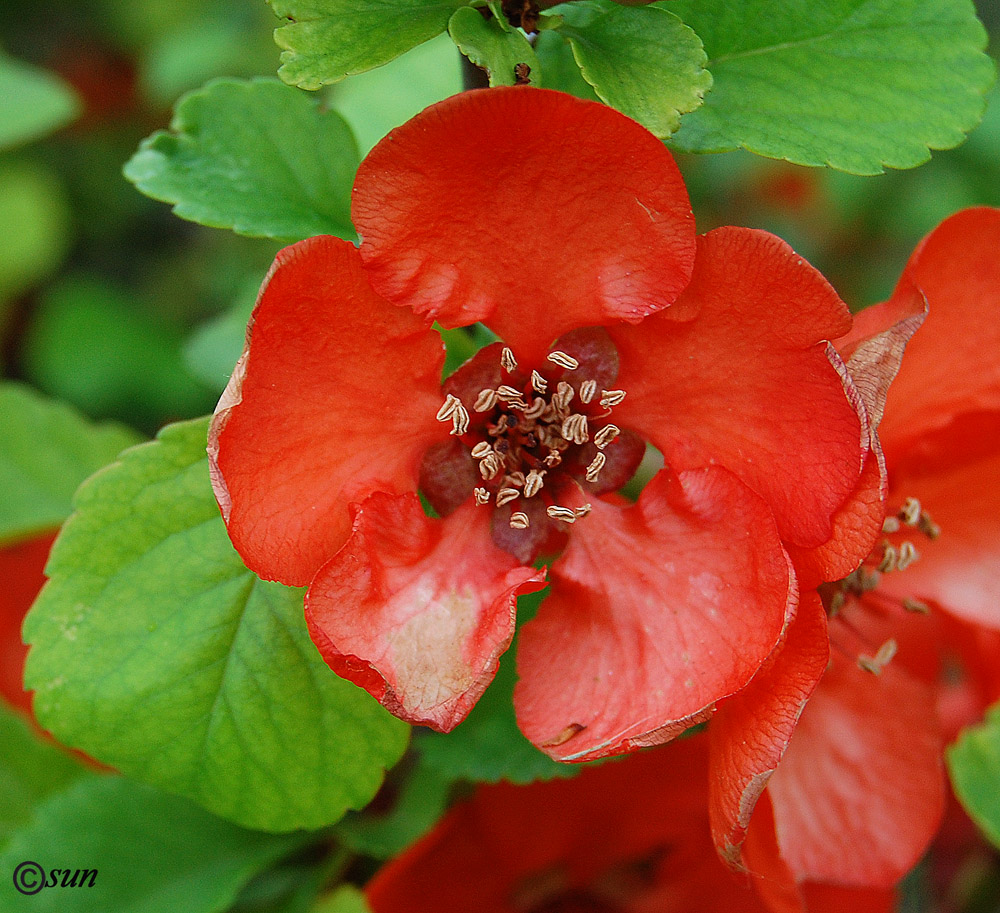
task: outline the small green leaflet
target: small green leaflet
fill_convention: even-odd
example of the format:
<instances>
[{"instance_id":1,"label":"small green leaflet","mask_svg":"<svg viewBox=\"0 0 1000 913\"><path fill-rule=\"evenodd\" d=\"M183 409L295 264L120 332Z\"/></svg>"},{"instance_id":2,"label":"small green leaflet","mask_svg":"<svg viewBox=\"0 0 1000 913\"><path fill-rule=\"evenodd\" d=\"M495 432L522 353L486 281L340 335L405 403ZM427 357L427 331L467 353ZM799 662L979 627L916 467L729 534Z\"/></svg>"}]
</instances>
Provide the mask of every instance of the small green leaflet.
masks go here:
<instances>
[{"instance_id":1,"label":"small green leaflet","mask_svg":"<svg viewBox=\"0 0 1000 913\"><path fill-rule=\"evenodd\" d=\"M446 30L450 17L456 9L465 5L464 0L268 0L276 16L286 19L287 23L275 29L275 41L282 50L279 77L286 82L301 88L313 90L385 64L409 50Z\"/></svg>"},{"instance_id":2,"label":"small green leaflet","mask_svg":"<svg viewBox=\"0 0 1000 913\"><path fill-rule=\"evenodd\" d=\"M245 826L275 831L320 827L369 802L382 782L384 769L398 761L408 742L408 727L387 713L366 693L331 673L306 635L301 591L262 581L245 568L230 543L211 491L205 452L206 418L165 427L156 441L132 449L77 491L74 512L55 544L47 570L51 579L26 620L24 637L33 644L26 672L27 686L37 690L34 708L39 720L60 739L138 779L197 801L209 810Z\"/></svg>"},{"instance_id":3,"label":"small green leaflet","mask_svg":"<svg viewBox=\"0 0 1000 913\"><path fill-rule=\"evenodd\" d=\"M956 794L970 816L996 846L1000 847L1000 759L1000 705L994 705L988 713L984 723L965 729L956 743L949 748L946 755L952 784Z\"/></svg>"},{"instance_id":4,"label":"small green leaflet","mask_svg":"<svg viewBox=\"0 0 1000 913\"><path fill-rule=\"evenodd\" d=\"M140 913L213 913L227 909L239 890L252 876L303 844L303 835L275 835L249 831L212 816L193 803L118 776L88 776L67 790L49 798L38 807L34 820L15 835L0 858L0 869L8 876L0 880L0 907L8 913L108 913L113 910ZM34 862L59 884L28 895L17 892L10 876L25 859ZM95 871L92 877L81 872L77 879L93 886L69 889L76 869ZM38 872L28 873L25 887L36 883ZM67 888L60 887L66 870Z\"/></svg>"},{"instance_id":5,"label":"small green leaflet","mask_svg":"<svg viewBox=\"0 0 1000 913\"><path fill-rule=\"evenodd\" d=\"M71 122L79 115L81 108L76 96L70 87L53 74L0 53L0 150L8 148L40 138Z\"/></svg>"},{"instance_id":6,"label":"small green leaflet","mask_svg":"<svg viewBox=\"0 0 1000 913\"><path fill-rule=\"evenodd\" d=\"M125 427L112 424L94 424L68 406L47 398L27 387L14 383L2 383L0 387L0 492L0 543L17 541L58 527L70 513L73 492L84 479L116 457L121 450L137 442L140 437Z\"/></svg>"},{"instance_id":7,"label":"small green leaflet","mask_svg":"<svg viewBox=\"0 0 1000 913\"><path fill-rule=\"evenodd\" d=\"M527 67L522 81L530 78L531 84L539 86L540 70L538 60L532 47L522 33L509 27L505 28L497 18L486 20L476 9L465 7L456 11L449 21L448 30L452 39L461 52L475 64L488 72L490 86L515 85L519 82L516 69L519 65Z\"/></svg>"},{"instance_id":8,"label":"small green leaflet","mask_svg":"<svg viewBox=\"0 0 1000 913\"><path fill-rule=\"evenodd\" d=\"M680 152L721 152L739 148L804 165L826 165L855 174L877 174L887 167L909 169L929 159L929 150L955 147L983 116L985 93L994 78L994 65L983 52L987 39L970 0L765 0L675 0L669 7L699 34L705 46L715 83L703 106L685 117L669 145Z\"/></svg>"},{"instance_id":9,"label":"small green leaflet","mask_svg":"<svg viewBox=\"0 0 1000 913\"><path fill-rule=\"evenodd\" d=\"M12 834L31 819L34 807L41 799L64 788L86 773L85 769L65 752L43 739L31 729L25 720L6 707L0 706L0 844L5 843Z\"/></svg>"},{"instance_id":10,"label":"small green leaflet","mask_svg":"<svg viewBox=\"0 0 1000 913\"><path fill-rule=\"evenodd\" d=\"M705 94L712 86L712 75L705 69L706 53L698 36L661 3L640 7L627 7L603 0L582 0L560 6L552 11L564 20L557 33L568 39L584 77L602 100L641 123L660 138L668 137L679 127L680 115L699 108Z\"/></svg>"},{"instance_id":11,"label":"small green leaflet","mask_svg":"<svg viewBox=\"0 0 1000 913\"><path fill-rule=\"evenodd\" d=\"M332 893L326 897L313 909L312 913L369 913L369 907L362 892L350 885L344 885L339 887Z\"/></svg>"},{"instance_id":12,"label":"small green leaflet","mask_svg":"<svg viewBox=\"0 0 1000 913\"><path fill-rule=\"evenodd\" d=\"M322 233L354 238L350 217L350 191L360 158L351 130L336 112L322 109L318 100L274 80L261 78L252 80L218 79L180 99L169 131L158 131L145 140L124 169L124 175L148 196L173 204L177 216L214 227L229 228L240 234L284 240L298 240Z\"/></svg>"}]
</instances>

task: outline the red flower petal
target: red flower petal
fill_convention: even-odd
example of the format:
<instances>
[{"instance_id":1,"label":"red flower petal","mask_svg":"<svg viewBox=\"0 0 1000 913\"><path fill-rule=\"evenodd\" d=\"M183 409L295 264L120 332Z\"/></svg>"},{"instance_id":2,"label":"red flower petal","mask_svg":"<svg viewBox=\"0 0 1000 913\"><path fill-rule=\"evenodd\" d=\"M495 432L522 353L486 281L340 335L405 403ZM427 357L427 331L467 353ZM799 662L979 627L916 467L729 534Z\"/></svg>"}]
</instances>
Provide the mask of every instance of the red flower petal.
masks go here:
<instances>
[{"instance_id":1,"label":"red flower petal","mask_svg":"<svg viewBox=\"0 0 1000 913\"><path fill-rule=\"evenodd\" d=\"M349 502L362 499L373 489L400 492L415 489L421 456L429 444L446 434L434 417L442 402L439 384L443 353L439 337L414 315L389 305L371 291L354 246L335 238L318 236L282 250L264 283L248 332L248 344L217 409L208 440L214 487L234 544L249 567L261 576L296 585L307 584L317 569L339 549L350 532Z\"/></svg>"},{"instance_id":2,"label":"red flower petal","mask_svg":"<svg viewBox=\"0 0 1000 913\"><path fill-rule=\"evenodd\" d=\"M758 673L742 691L720 703L710 728L711 749L710 811L713 835L719 853L736 868L741 865L740 848L757 801L787 746L806 701L826 669L829 653L825 610L814 590L802 593L802 600L782 646L768 665Z\"/></svg>"},{"instance_id":3,"label":"red flower petal","mask_svg":"<svg viewBox=\"0 0 1000 913\"><path fill-rule=\"evenodd\" d=\"M837 885L890 888L916 863L932 837L943 812L942 744L937 725L933 693L891 662L878 677L834 653L833 663L809 701L783 759L768 783L780 851L798 881L819 881Z\"/></svg>"},{"instance_id":4,"label":"red flower petal","mask_svg":"<svg viewBox=\"0 0 1000 913\"><path fill-rule=\"evenodd\" d=\"M378 491L356 509L353 534L341 551L318 572L306 597L306 616L310 633L321 654L335 672L361 686L402 719L448 732L466 716L496 673L498 661L513 637L516 594L540 589L545 572L519 566L511 556L494 547L489 540L489 513L469 503L444 520L426 518L416 495L391 496Z\"/></svg>"},{"instance_id":5,"label":"red flower petal","mask_svg":"<svg viewBox=\"0 0 1000 913\"><path fill-rule=\"evenodd\" d=\"M675 470L717 462L731 470L770 503L783 539L803 547L816 547L831 538L831 519L858 483L863 458L861 418L845 393L844 383L822 340L842 336L850 326L850 314L825 279L781 240L764 232L726 227L699 238L698 257L692 282L677 303L697 307L697 318L685 323L652 317L636 327L608 327L622 358L618 386L629 395L615 410L616 423L630 426L656 445Z\"/></svg>"},{"instance_id":6,"label":"red flower petal","mask_svg":"<svg viewBox=\"0 0 1000 913\"><path fill-rule=\"evenodd\" d=\"M10 705L31 712L31 693L23 689L23 674L28 648L22 641L21 630L24 617L45 582L44 569L54 538L54 533L47 533L39 537L0 549L0 652L0 695Z\"/></svg>"},{"instance_id":7,"label":"red flower petal","mask_svg":"<svg viewBox=\"0 0 1000 913\"><path fill-rule=\"evenodd\" d=\"M1000 304L1000 209L980 208L965 210L946 220L919 245L908 263L894 297L913 283L922 290L931 309L923 328L910 341L903 364L889 394L887 409L881 432L891 469L896 455L925 433L941 428L960 412L1000 409L1000 322L995 318Z\"/></svg>"},{"instance_id":8,"label":"red flower petal","mask_svg":"<svg viewBox=\"0 0 1000 913\"><path fill-rule=\"evenodd\" d=\"M451 327L483 320L511 346L520 359L540 360L556 337L572 328L620 320L635 321L672 303L689 279L694 255L694 222L683 180L668 150L646 130L610 108L552 91L512 87L464 93L432 106L384 139L361 164L355 184L352 214L363 240L361 252L375 289L388 299Z\"/></svg>"},{"instance_id":9,"label":"red flower petal","mask_svg":"<svg viewBox=\"0 0 1000 913\"><path fill-rule=\"evenodd\" d=\"M552 568L552 593L520 636L515 704L522 731L553 758L584 760L664 741L710 713L713 703L744 686L775 646L796 596L795 583L765 504L728 472L715 467L680 474L675 480L662 472L647 486L636 506L624 509L598 500L590 514L575 525L566 551Z\"/></svg>"},{"instance_id":10,"label":"red flower petal","mask_svg":"<svg viewBox=\"0 0 1000 913\"><path fill-rule=\"evenodd\" d=\"M992 440L993 454L962 464L963 449L954 450L955 466L923 474L912 458L893 475L890 502L896 504L906 497L915 496L942 530L940 537L932 541L912 537L921 557L903 572L885 575L879 586L883 592L935 602L958 617L996 629L1000 627L1000 434L995 431L986 440ZM959 449L961 440L949 442Z\"/></svg>"}]
</instances>

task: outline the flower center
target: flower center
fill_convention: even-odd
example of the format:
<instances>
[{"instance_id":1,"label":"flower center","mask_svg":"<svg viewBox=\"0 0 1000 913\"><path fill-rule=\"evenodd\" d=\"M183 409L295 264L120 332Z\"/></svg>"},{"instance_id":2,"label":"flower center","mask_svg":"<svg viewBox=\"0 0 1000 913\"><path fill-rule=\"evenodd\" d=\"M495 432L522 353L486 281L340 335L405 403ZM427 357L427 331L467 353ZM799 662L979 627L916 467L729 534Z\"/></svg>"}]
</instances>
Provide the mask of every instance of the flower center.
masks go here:
<instances>
[{"instance_id":1,"label":"flower center","mask_svg":"<svg viewBox=\"0 0 1000 913\"><path fill-rule=\"evenodd\" d=\"M820 595L831 619L841 617L841 612L849 601L862 606L870 613L882 613L902 609L909 613L929 614L930 608L925 602L912 598L898 598L881 591L879 586L884 574L903 572L921 556L910 538L895 541L889 537L911 530L920 534L928 541L936 539L940 534L940 529L916 498L908 497L895 514L888 515L883 524L883 531L886 535L857 569L839 582L820 586ZM870 643L849 621L841 618L843 625L863 642L868 652L859 652L856 658L857 663L862 669L878 675L897 653L897 641L892 637L880 643Z\"/></svg>"},{"instance_id":2,"label":"flower center","mask_svg":"<svg viewBox=\"0 0 1000 913\"><path fill-rule=\"evenodd\" d=\"M451 434L459 438L477 463L479 482L473 492L477 504L512 505L508 525L513 529L525 529L532 525L526 502L534 498L544 504L548 519L570 525L591 511L590 503L574 508L557 503L568 482L583 480L597 484L608 459L605 451L619 436L622 430L609 420L613 410L625 397L625 391L602 389L594 378L565 380L566 375L581 368L579 360L559 349L549 353L544 368L522 371L509 347L500 351L500 385L482 387L470 405L449 393L436 418L452 424Z\"/></svg>"}]
</instances>

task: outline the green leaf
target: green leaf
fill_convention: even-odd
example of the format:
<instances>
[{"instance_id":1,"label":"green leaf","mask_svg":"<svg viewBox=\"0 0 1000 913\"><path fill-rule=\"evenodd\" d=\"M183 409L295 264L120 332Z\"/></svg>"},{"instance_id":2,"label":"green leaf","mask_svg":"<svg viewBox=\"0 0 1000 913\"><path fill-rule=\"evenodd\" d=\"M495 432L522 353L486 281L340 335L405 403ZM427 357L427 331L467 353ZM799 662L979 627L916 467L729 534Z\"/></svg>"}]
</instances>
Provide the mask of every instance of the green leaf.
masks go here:
<instances>
[{"instance_id":1,"label":"green leaf","mask_svg":"<svg viewBox=\"0 0 1000 913\"><path fill-rule=\"evenodd\" d=\"M370 909L362 892L350 885L342 885L324 899L314 908L313 913L369 913Z\"/></svg>"},{"instance_id":2,"label":"green leaf","mask_svg":"<svg viewBox=\"0 0 1000 913\"><path fill-rule=\"evenodd\" d=\"M289 21L275 30L275 41L282 50L279 75L286 83L313 90L385 64L412 48L445 31L452 13L465 4L463 0L268 0L275 14Z\"/></svg>"},{"instance_id":3,"label":"green leaf","mask_svg":"<svg viewBox=\"0 0 1000 913\"><path fill-rule=\"evenodd\" d=\"M557 30L546 30L540 32L536 40L535 51L541 66L546 88L555 89L591 101L600 101L592 86L584 79L577 64L569 43Z\"/></svg>"},{"instance_id":4,"label":"green leaf","mask_svg":"<svg viewBox=\"0 0 1000 913\"><path fill-rule=\"evenodd\" d=\"M455 12L449 22L448 31L459 50L474 64L487 70L490 86L519 84L515 68L521 65L528 66L530 74L523 75L535 85L539 85L540 68L535 52L523 34L519 31L504 27L497 18L485 19L477 10L470 7L463 7Z\"/></svg>"},{"instance_id":5,"label":"green leaf","mask_svg":"<svg viewBox=\"0 0 1000 913\"><path fill-rule=\"evenodd\" d=\"M515 643L501 658L496 677L467 718L450 733L421 732L415 746L427 766L452 779L462 779L478 782L494 783L504 780L517 784L524 784L539 780L573 776L579 772L580 766L555 762L532 745L518 729L513 708L513 694L516 677L515 665L516 637ZM547 590L517 600L519 623L534 614Z\"/></svg>"},{"instance_id":6,"label":"green leaf","mask_svg":"<svg viewBox=\"0 0 1000 913\"><path fill-rule=\"evenodd\" d=\"M930 150L955 147L983 116L984 96L994 77L994 65L984 53L986 32L976 18L972 0L833 0L819 5L812 0L750 0L736 4L722 0L676 0L670 7L702 37L716 83L702 108L685 117L670 146L681 152L722 152L742 147L759 154L807 165L826 165L857 174L876 174L886 167L909 168L928 160Z\"/></svg>"},{"instance_id":7,"label":"green leaf","mask_svg":"<svg viewBox=\"0 0 1000 913\"><path fill-rule=\"evenodd\" d=\"M561 6L554 10L565 20L559 31L568 39L584 77L602 100L638 121L659 137L667 137L677 129L681 115L697 108L712 85L712 75L705 69L706 55L699 36L659 4L640 7L628 7L598 0L583 0Z\"/></svg>"},{"instance_id":8,"label":"green leaf","mask_svg":"<svg viewBox=\"0 0 1000 913\"><path fill-rule=\"evenodd\" d=\"M53 74L4 55L0 54L0 150L40 138L71 122L79 115L81 108L75 94L69 86Z\"/></svg>"},{"instance_id":9,"label":"green leaf","mask_svg":"<svg viewBox=\"0 0 1000 913\"><path fill-rule=\"evenodd\" d=\"M35 806L41 799L64 788L87 772L65 752L45 741L19 716L0 704L0 843L5 843L14 831L29 821Z\"/></svg>"},{"instance_id":10,"label":"green leaf","mask_svg":"<svg viewBox=\"0 0 1000 913\"><path fill-rule=\"evenodd\" d=\"M1 880L0 897L4 911L34 913L214 913L225 909L249 877L301 845L303 835L279 836L246 830L214 817L192 803L120 777L90 777L42 803L30 825L18 832L0 857L0 871L12 874L25 859L36 863L61 886L49 886L30 896L16 892L10 876ZM80 873L75 889L68 886L76 869L95 871L93 876ZM61 887L62 872L67 870L67 887Z\"/></svg>"},{"instance_id":11,"label":"green leaf","mask_svg":"<svg viewBox=\"0 0 1000 913\"><path fill-rule=\"evenodd\" d=\"M71 512L73 492L84 479L115 458L122 449L137 442L139 436L122 426L93 424L70 407L49 399L20 384L4 383L0 385L0 492L0 543L27 538L40 532L57 528Z\"/></svg>"},{"instance_id":12,"label":"green leaf","mask_svg":"<svg viewBox=\"0 0 1000 913\"><path fill-rule=\"evenodd\" d=\"M354 238L350 217L350 190L360 157L350 129L336 112L321 109L318 100L270 79L219 79L180 99L169 132L159 131L146 139L124 169L124 175L148 196L173 204L177 216L214 227L228 228L245 235L293 241L322 233Z\"/></svg>"},{"instance_id":13,"label":"green leaf","mask_svg":"<svg viewBox=\"0 0 1000 913\"><path fill-rule=\"evenodd\" d=\"M988 713L985 722L965 729L955 744L950 747L946 754L950 776L956 794L970 816L993 843L1000 847L1000 759L1000 705L994 705Z\"/></svg>"},{"instance_id":14,"label":"green leaf","mask_svg":"<svg viewBox=\"0 0 1000 913\"><path fill-rule=\"evenodd\" d=\"M384 768L397 762L407 743L408 727L384 711L368 694L330 672L307 637L301 591L262 581L245 568L229 541L210 488L205 447L207 419L165 427L156 441L124 452L119 462L80 487L75 500L76 513L67 521L53 549L47 571L51 579L25 621L24 636L32 645L26 672L27 686L37 690L34 707L38 719L62 740L139 779L198 801L211 811L250 827L272 830L320 827L369 802L381 784Z\"/></svg>"}]
</instances>

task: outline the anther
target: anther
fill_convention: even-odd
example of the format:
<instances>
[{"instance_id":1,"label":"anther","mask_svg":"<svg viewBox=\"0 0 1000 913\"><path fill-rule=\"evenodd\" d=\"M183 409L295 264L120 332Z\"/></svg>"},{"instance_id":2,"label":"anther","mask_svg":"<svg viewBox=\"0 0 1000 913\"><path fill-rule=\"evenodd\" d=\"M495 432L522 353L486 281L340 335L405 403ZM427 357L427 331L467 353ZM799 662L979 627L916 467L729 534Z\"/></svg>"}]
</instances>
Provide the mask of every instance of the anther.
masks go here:
<instances>
[{"instance_id":1,"label":"anther","mask_svg":"<svg viewBox=\"0 0 1000 913\"><path fill-rule=\"evenodd\" d=\"M502 350L500 359L502 368L507 372L511 373L517 369L517 362L510 347L504 347Z\"/></svg>"},{"instance_id":2,"label":"anther","mask_svg":"<svg viewBox=\"0 0 1000 913\"><path fill-rule=\"evenodd\" d=\"M922 601L910 598L905 598L902 603L904 608L908 611L925 615L930 613L930 607Z\"/></svg>"},{"instance_id":3,"label":"anther","mask_svg":"<svg viewBox=\"0 0 1000 913\"><path fill-rule=\"evenodd\" d=\"M526 477L524 485L524 496L528 498L532 497L543 487L545 470L531 470Z\"/></svg>"},{"instance_id":4,"label":"anther","mask_svg":"<svg viewBox=\"0 0 1000 913\"><path fill-rule=\"evenodd\" d=\"M908 526L916 526L922 514L922 509L919 500L913 497L908 497L904 502L898 514L899 519Z\"/></svg>"},{"instance_id":5,"label":"anther","mask_svg":"<svg viewBox=\"0 0 1000 913\"><path fill-rule=\"evenodd\" d=\"M882 527L882 531L887 534L898 532L901 527L899 518L895 516L885 517Z\"/></svg>"},{"instance_id":6,"label":"anther","mask_svg":"<svg viewBox=\"0 0 1000 913\"><path fill-rule=\"evenodd\" d=\"M586 480L593 483L597 481L599 474L606 462L606 457L604 453L598 452L587 468L585 475Z\"/></svg>"},{"instance_id":7,"label":"anther","mask_svg":"<svg viewBox=\"0 0 1000 913\"><path fill-rule=\"evenodd\" d=\"M899 554L897 564L898 570L903 570L909 566L919 558L919 554L912 542L904 541L899 547Z\"/></svg>"},{"instance_id":8,"label":"anther","mask_svg":"<svg viewBox=\"0 0 1000 913\"><path fill-rule=\"evenodd\" d=\"M589 439L587 416L580 414L572 414L563 421L561 429L562 436L566 439L578 444L586 443Z\"/></svg>"},{"instance_id":9,"label":"anther","mask_svg":"<svg viewBox=\"0 0 1000 913\"><path fill-rule=\"evenodd\" d=\"M497 401L497 394L495 390L488 388L481 390L474 404L474 410L477 412L484 412L488 411L494 407Z\"/></svg>"},{"instance_id":10,"label":"anther","mask_svg":"<svg viewBox=\"0 0 1000 913\"><path fill-rule=\"evenodd\" d=\"M458 436L462 436L468 431L470 420L469 414L465 407L459 402L451 414L453 424L453 428L450 434Z\"/></svg>"},{"instance_id":11,"label":"anther","mask_svg":"<svg viewBox=\"0 0 1000 913\"><path fill-rule=\"evenodd\" d=\"M528 515L523 512L516 512L511 515L509 522L509 526L514 529L524 529L529 527L530 523Z\"/></svg>"},{"instance_id":12,"label":"anther","mask_svg":"<svg viewBox=\"0 0 1000 913\"><path fill-rule=\"evenodd\" d=\"M575 509L574 512L576 519L581 519L586 516L592 511L592 506L589 502L580 507Z\"/></svg>"},{"instance_id":13,"label":"anther","mask_svg":"<svg viewBox=\"0 0 1000 913\"><path fill-rule=\"evenodd\" d=\"M883 550L883 555L881 560L877 567L878 571L884 573L890 572L896 569L899 558L899 551L891 545L886 543Z\"/></svg>"},{"instance_id":14,"label":"anther","mask_svg":"<svg viewBox=\"0 0 1000 913\"><path fill-rule=\"evenodd\" d=\"M514 488L502 488L497 492L496 501L497 506L502 506L516 499L520 496L520 492Z\"/></svg>"},{"instance_id":15,"label":"anther","mask_svg":"<svg viewBox=\"0 0 1000 913\"><path fill-rule=\"evenodd\" d=\"M531 376L531 383L534 390L540 394L545 394L547 391L547 382L537 370L533 370Z\"/></svg>"},{"instance_id":16,"label":"anther","mask_svg":"<svg viewBox=\"0 0 1000 913\"><path fill-rule=\"evenodd\" d=\"M497 397L503 401L508 401L522 398L522 394L520 390L508 385L501 385L496 389Z\"/></svg>"},{"instance_id":17,"label":"anther","mask_svg":"<svg viewBox=\"0 0 1000 913\"><path fill-rule=\"evenodd\" d=\"M486 488L476 487L474 490L475 501L477 505L483 505L489 503L490 495Z\"/></svg>"},{"instance_id":18,"label":"anther","mask_svg":"<svg viewBox=\"0 0 1000 913\"><path fill-rule=\"evenodd\" d=\"M548 468L553 468L559 465L562 461L562 457L558 450L554 449L550 449L543 461Z\"/></svg>"},{"instance_id":19,"label":"anther","mask_svg":"<svg viewBox=\"0 0 1000 913\"><path fill-rule=\"evenodd\" d=\"M615 424L609 424L596 433L593 441L599 450L605 449L620 433L620 429Z\"/></svg>"},{"instance_id":20,"label":"anther","mask_svg":"<svg viewBox=\"0 0 1000 913\"><path fill-rule=\"evenodd\" d=\"M574 370L580 366L578 360L560 350L556 350L548 353L547 360L555 364L568 370Z\"/></svg>"},{"instance_id":21,"label":"anther","mask_svg":"<svg viewBox=\"0 0 1000 913\"><path fill-rule=\"evenodd\" d=\"M449 419L461 404L461 400L452 394L448 394L443 405L441 406L436 415L436 419L443 422Z\"/></svg>"},{"instance_id":22,"label":"anther","mask_svg":"<svg viewBox=\"0 0 1000 913\"><path fill-rule=\"evenodd\" d=\"M552 505L546 508L546 513L551 519L563 521L569 523L573 523L577 518L576 513L573 509L557 505Z\"/></svg>"},{"instance_id":23,"label":"anther","mask_svg":"<svg viewBox=\"0 0 1000 913\"><path fill-rule=\"evenodd\" d=\"M608 408L616 406L622 402L626 396L626 392L622 390L604 390L601 395L600 404L603 408Z\"/></svg>"},{"instance_id":24,"label":"anther","mask_svg":"<svg viewBox=\"0 0 1000 913\"><path fill-rule=\"evenodd\" d=\"M540 397L535 397L530 407L525 410L523 417L528 420L534 420L540 417L547 407L547 403Z\"/></svg>"},{"instance_id":25,"label":"anther","mask_svg":"<svg viewBox=\"0 0 1000 913\"><path fill-rule=\"evenodd\" d=\"M502 414L494 424L487 425L487 431L492 435L499 435L505 432L508 427L508 414Z\"/></svg>"},{"instance_id":26,"label":"anther","mask_svg":"<svg viewBox=\"0 0 1000 913\"><path fill-rule=\"evenodd\" d=\"M937 538L941 532L940 526L932 520L929 514L922 512L918 522L917 527L926 537L932 540Z\"/></svg>"},{"instance_id":27,"label":"anther","mask_svg":"<svg viewBox=\"0 0 1000 913\"><path fill-rule=\"evenodd\" d=\"M471 453L472 457L477 459L481 459L491 452L492 452L492 448L489 442L483 441L473 446Z\"/></svg>"},{"instance_id":28,"label":"anther","mask_svg":"<svg viewBox=\"0 0 1000 913\"><path fill-rule=\"evenodd\" d=\"M505 481L508 485L521 488L525 485L526 479L524 473L520 471L516 471L506 476Z\"/></svg>"},{"instance_id":29,"label":"anther","mask_svg":"<svg viewBox=\"0 0 1000 913\"><path fill-rule=\"evenodd\" d=\"M485 480L490 480L496 477L499 473L503 465L503 459L495 452L490 452L481 462L478 469Z\"/></svg>"},{"instance_id":30,"label":"anther","mask_svg":"<svg viewBox=\"0 0 1000 913\"><path fill-rule=\"evenodd\" d=\"M551 398L551 402L557 413L561 411L566 410L574 395L574 391L571 385L561 380L557 385L556 393Z\"/></svg>"},{"instance_id":31,"label":"anther","mask_svg":"<svg viewBox=\"0 0 1000 913\"><path fill-rule=\"evenodd\" d=\"M857 663L860 668L875 675L880 675L885 666L893 659L897 651L897 642L893 639L889 639L880 646L874 656L859 655L857 659Z\"/></svg>"},{"instance_id":32,"label":"anther","mask_svg":"<svg viewBox=\"0 0 1000 913\"><path fill-rule=\"evenodd\" d=\"M581 383L579 393L581 401L585 404L589 404L596 393L597 387L597 381L590 379Z\"/></svg>"}]
</instances>

